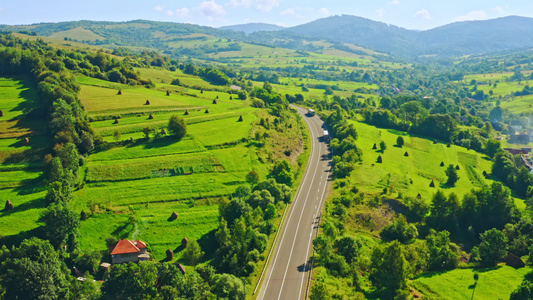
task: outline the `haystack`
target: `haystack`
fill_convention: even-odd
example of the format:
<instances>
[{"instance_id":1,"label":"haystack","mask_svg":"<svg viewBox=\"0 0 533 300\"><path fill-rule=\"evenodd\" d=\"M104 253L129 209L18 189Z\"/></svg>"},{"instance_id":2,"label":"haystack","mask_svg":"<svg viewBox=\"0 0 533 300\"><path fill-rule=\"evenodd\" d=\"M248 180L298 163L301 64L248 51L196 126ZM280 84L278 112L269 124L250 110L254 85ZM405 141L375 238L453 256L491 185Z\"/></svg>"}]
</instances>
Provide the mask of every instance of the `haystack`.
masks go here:
<instances>
[{"instance_id":1,"label":"haystack","mask_svg":"<svg viewBox=\"0 0 533 300\"><path fill-rule=\"evenodd\" d=\"M485 171L483 171L483 176L486 178L490 177L489 176L489 174Z\"/></svg>"},{"instance_id":2,"label":"haystack","mask_svg":"<svg viewBox=\"0 0 533 300\"><path fill-rule=\"evenodd\" d=\"M150 101L148 100L146 100L145 105L150 105Z\"/></svg>"},{"instance_id":3,"label":"haystack","mask_svg":"<svg viewBox=\"0 0 533 300\"><path fill-rule=\"evenodd\" d=\"M5 212L6 211L12 210L14 207L10 200L7 200L5 206L4 210L5 208Z\"/></svg>"},{"instance_id":4,"label":"haystack","mask_svg":"<svg viewBox=\"0 0 533 300\"><path fill-rule=\"evenodd\" d=\"M166 135L167 134L165 128L162 128L160 132L161 134Z\"/></svg>"},{"instance_id":5,"label":"haystack","mask_svg":"<svg viewBox=\"0 0 533 300\"><path fill-rule=\"evenodd\" d=\"M229 100L233 100L233 98L230 94Z\"/></svg>"},{"instance_id":6,"label":"haystack","mask_svg":"<svg viewBox=\"0 0 533 300\"><path fill-rule=\"evenodd\" d=\"M440 165L442 167L445 165L444 162L441 162Z\"/></svg>"},{"instance_id":7,"label":"haystack","mask_svg":"<svg viewBox=\"0 0 533 300\"><path fill-rule=\"evenodd\" d=\"M82 210L80 216L80 220L82 220L82 221L87 219L87 215L84 210Z\"/></svg>"},{"instance_id":8,"label":"haystack","mask_svg":"<svg viewBox=\"0 0 533 300\"><path fill-rule=\"evenodd\" d=\"M372 148L373 150L377 149L377 145L375 142Z\"/></svg>"},{"instance_id":9,"label":"haystack","mask_svg":"<svg viewBox=\"0 0 533 300\"><path fill-rule=\"evenodd\" d=\"M238 122L243 122L243 118L241 114L238 120Z\"/></svg>"},{"instance_id":10,"label":"haystack","mask_svg":"<svg viewBox=\"0 0 533 300\"><path fill-rule=\"evenodd\" d=\"M154 119L154 117L151 113L148 118L149 119Z\"/></svg>"},{"instance_id":11,"label":"haystack","mask_svg":"<svg viewBox=\"0 0 533 300\"><path fill-rule=\"evenodd\" d=\"M185 115L189 115L189 113L187 109L184 114Z\"/></svg>"},{"instance_id":12,"label":"haystack","mask_svg":"<svg viewBox=\"0 0 533 300\"><path fill-rule=\"evenodd\" d=\"M166 92L167 97L168 96L170 96L170 91L168 89Z\"/></svg>"},{"instance_id":13,"label":"haystack","mask_svg":"<svg viewBox=\"0 0 533 300\"><path fill-rule=\"evenodd\" d=\"M460 170L460 169L459 165L456 165L455 169L456 167L456 170Z\"/></svg>"},{"instance_id":14,"label":"haystack","mask_svg":"<svg viewBox=\"0 0 533 300\"><path fill-rule=\"evenodd\" d=\"M409 155L407 151L404 153L404 156L408 157Z\"/></svg>"},{"instance_id":15,"label":"haystack","mask_svg":"<svg viewBox=\"0 0 533 300\"><path fill-rule=\"evenodd\" d=\"M212 103L215 104L217 104L217 100L215 98Z\"/></svg>"},{"instance_id":16,"label":"haystack","mask_svg":"<svg viewBox=\"0 0 533 300\"><path fill-rule=\"evenodd\" d=\"M435 139L433 143L433 144L437 144L439 142Z\"/></svg>"},{"instance_id":17,"label":"haystack","mask_svg":"<svg viewBox=\"0 0 533 300\"><path fill-rule=\"evenodd\" d=\"M419 192L417 195L417 199L421 199L421 195Z\"/></svg>"},{"instance_id":18,"label":"haystack","mask_svg":"<svg viewBox=\"0 0 533 300\"><path fill-rule=\"evenodd\" d=\"M429 186L430 187L435 187L435 184L433 180L432 180Z\"/></svg>"},{"instance_id":19,"label":"haystack","mask_svg":"<svg viewBox=\"0 0 533 300\"><path fill-rule=\"evenodd\" d=\"M113 123L114 124L119 124L119 119L115 119Z\"/></svg>"},{"instance_id":20,"label":"haystack","mask_svg":"<svg viewBox=\"0 0 533 300\"><path fill-rule=\"evenodd\" d=\"M449 142L448 141L447 147L450 148L451 147L451 143Z\"/></svg>"},{"instance_id":21,"label":"haystack","mask_svg":"<svg viewBox=\"0 0 533 300\"><path fill-rule=\"evenodd\" d=\"M118 95L122 95L122 91L120 89L117 94Z\"/></svg>"},{"instance_id":22,"label":"haystack","mask_svg":"<svg viewBox=\"0 0 533 300\"><path fill-rule=\"evenodd\" d=\"M219 99L219 98L218 94L215 99Z\"/></svg>"},{"instance_id":23,"label":"haystack","mask_svg":"<svg viewBox=\"0 0 533 300\"><path fill-rule=\"evenodd\" d=\"M167 261L170 261L174 259L174 254L172 250L171 249L167 249L169 250L166 250Z\"/></svg>"},{"instance_id":24,"label":"haystack","mask_svg":"<svg viewBox=\"0 0 533 300\"><path fill-rule=\"evenodd\" d=\"M3 110L0 110L0 117L3 117L4 115L4 114Z\"/></svg>"},{"instance_id":25,"label":"haystack","mask_svg":"<svg viewBox=\"0 0 533 300\"><path fill-rule=\"evenodd\" d=\"M207 110L206 108L205 113L208 114L209 112L208 108Z\"/></svg>"},{"instance_id":26,"label":"haystack","mask_svg":"<svg viewBox=\"0 0 533 300\"><path fill-rule=\"evenodd\" d=\"M201 89L200 93L204 93L204 89Z\"/></svg>"},{"instance_id":27,"label":"haystack","mask_svg":"<svg viewBox=\"0 0 533 300\"><path fill-rule=\"evenodd\" d=\"M382 157L380 156L378 156L377 161L377 163L382 163Z\"/></svg>"},{"instance_id":28,"label":"haystack","mask_svg":"<svg viewBox=\"0 0 533 300\"><path fill-rule=\"evenodd\" d=\"M169 220L172 221L178 219L178 214L177 212L173 212L170 217Z\"/></svg>"},{"instance_id":29,"label":"haystack","mask_svg":"<svg viewBox=\"0 0 533 300\"><path fill-rule=\"evenodd\" d=\"M188 246L188 242L189 243L187 238L185 237L183 238L181 243L183 248L186 248Z\"/></svg>"}]
</instances>

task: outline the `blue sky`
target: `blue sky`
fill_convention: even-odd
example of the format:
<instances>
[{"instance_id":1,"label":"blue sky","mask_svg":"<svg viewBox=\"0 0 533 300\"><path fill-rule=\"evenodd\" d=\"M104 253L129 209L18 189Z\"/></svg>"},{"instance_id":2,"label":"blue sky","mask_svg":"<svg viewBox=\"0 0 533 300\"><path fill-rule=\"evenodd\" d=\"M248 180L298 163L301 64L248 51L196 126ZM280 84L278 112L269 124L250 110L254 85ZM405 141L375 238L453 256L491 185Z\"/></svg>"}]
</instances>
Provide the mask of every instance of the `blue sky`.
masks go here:
<instances>
[{"instance_id":1,"label":"blue sky","mask_svg":"<svg viewBox=\"0 0 533 300\"><path fill-rule=\"evenodd\" d=\"M533 17L533 0L512 0L508 1L494 0L373 0L332 0L328 1L308 0L158 0L154 1L126 0L54 0L0 0L0 24L24 24L79 20L93 20L124 21L138 19L191 23L215 27L253 22L263 22L286 26L294 26L327 16L345 14L359 16L411 29L429 29L457 21L489 19L511 15Z\"/></svg>"}]
</instances>

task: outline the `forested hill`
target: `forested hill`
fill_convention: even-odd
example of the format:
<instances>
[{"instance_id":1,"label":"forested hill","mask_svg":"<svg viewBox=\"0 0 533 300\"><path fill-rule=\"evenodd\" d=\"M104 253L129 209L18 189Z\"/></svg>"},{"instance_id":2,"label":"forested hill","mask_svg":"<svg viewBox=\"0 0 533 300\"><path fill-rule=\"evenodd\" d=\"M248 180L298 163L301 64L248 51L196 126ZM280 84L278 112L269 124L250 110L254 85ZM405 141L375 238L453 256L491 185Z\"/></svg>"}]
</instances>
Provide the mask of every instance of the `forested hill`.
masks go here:
<instances>
[{"instance_id":1,"label":"forested hill","mask_svg":"<svg viewBox=\"0 0 533 300\"><path fill-rule=\"evenodd\" d=\"M285 27L280 26L272 24L260 23L247 23L249 24L245 24L226 26L220 27L219 29L223 30L227 30L240 31L245 33L248 34L255 32L262 31L277 31L285 29Z\"/></svg>"},{"instance_id":2,"label":"forested hill","mask_svg":"<svg viewBox=\"0 0 533 300\"><path fill-rule=\"evenodd\" d=\"M490 53L500 51L529 49L533 47L533 23L533 18L512 16L489 20L458 22L425 31L415 31L355 16L343 15L324 18L305 24L280 30L278 26L266 24L253 24L237 25L218 29L190 24L139 20L124 22L107 22L83 21L37 24L22 26L0 26L1 31L16 31L43 36L70 39L112 48L122 46L146 47L163 51L167 50L186 40L206 40L208 36L242 42L257 43L300 50L310 50L302 47L309 41L326 40L334 44L340 51L347 47L342 43L349 43L381 52L389 53L395 56L412 58L424 55L455 56Z\"/></svg>"}]
</instances>

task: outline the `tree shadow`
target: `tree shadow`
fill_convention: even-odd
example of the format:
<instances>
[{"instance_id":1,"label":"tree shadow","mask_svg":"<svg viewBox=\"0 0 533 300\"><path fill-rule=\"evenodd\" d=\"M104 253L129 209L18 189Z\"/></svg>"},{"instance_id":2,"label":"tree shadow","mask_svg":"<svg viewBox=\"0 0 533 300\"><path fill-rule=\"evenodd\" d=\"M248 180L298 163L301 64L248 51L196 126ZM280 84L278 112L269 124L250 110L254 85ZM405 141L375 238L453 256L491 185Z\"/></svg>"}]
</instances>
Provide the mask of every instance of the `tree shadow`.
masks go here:
<instances>
[{"instance_id":1,"label":"tree shadow","mask_svg":"<svg viewBox=\"0 0 533 300\"><path fill-rule=\"evenodd\" d=\"M218 229L215 229L205 234L199 239L197 241L200 246L201 249L204 253L202 260L205 261L213 259L215 257L216 249L218 249L219 245L216 239L215 234L217 230Z\"/></svg>"},{"instance_id":2,"label":"tree shadow","mask_svg":"<svg viewBox=\"0 0 533 300\"><path fill-rule=\"evenodd\" d=\"M302 272L304 273L310 270L312 266L312 258L310 258L306 263L302 264L297 267L298 272Z\"/></svg>"},{"instance_id":3,"label":"tree shadow","mask_svg":"<svg viewBox=\"0 0 533 300\"><path fill-rule=\"evenodd\" d=\"M46 203L44 198L38 198L28 201L27 201L21 204L13 203L13 209L5 211L7 210L2 209L0 212L0 217L8 216L12 214L22 212L31 209L35 209L46 208ZM4 205L4 203L0 203L0 205Z\"/></svg>"}]
</instances>

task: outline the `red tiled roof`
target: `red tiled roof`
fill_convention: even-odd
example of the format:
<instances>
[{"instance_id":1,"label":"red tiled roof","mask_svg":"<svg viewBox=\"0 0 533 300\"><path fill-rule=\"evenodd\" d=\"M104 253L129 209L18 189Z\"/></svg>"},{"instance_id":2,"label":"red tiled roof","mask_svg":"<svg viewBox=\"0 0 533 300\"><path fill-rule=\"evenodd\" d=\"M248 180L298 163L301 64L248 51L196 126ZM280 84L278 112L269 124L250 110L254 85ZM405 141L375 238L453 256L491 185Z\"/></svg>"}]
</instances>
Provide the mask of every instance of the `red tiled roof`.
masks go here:
<instances>
[{"instance_id":1,"label":"red tiled roof","mask_svg":"<svg viewBox=\"0 0 533 300\"><path fill-rule=\"evenodd\" d=\"M111 253L111 255L134 253L140 252L140 249L136 246L135 246L133 242L128 240L120 240L115 247Z\"/></svg>"},{"instance_id":2,"label":"red tiled roof","mask_svg":"<svg viewBox=\"0 0 533 300\"><path fill-rule=\"evenodd\" d=\"M147 247L146 243L142 242L144 241L139 240L135 240L134 242L133 240L134 245L138 247L140 249L146 249Z\"/></svg>"}]
</instances>

